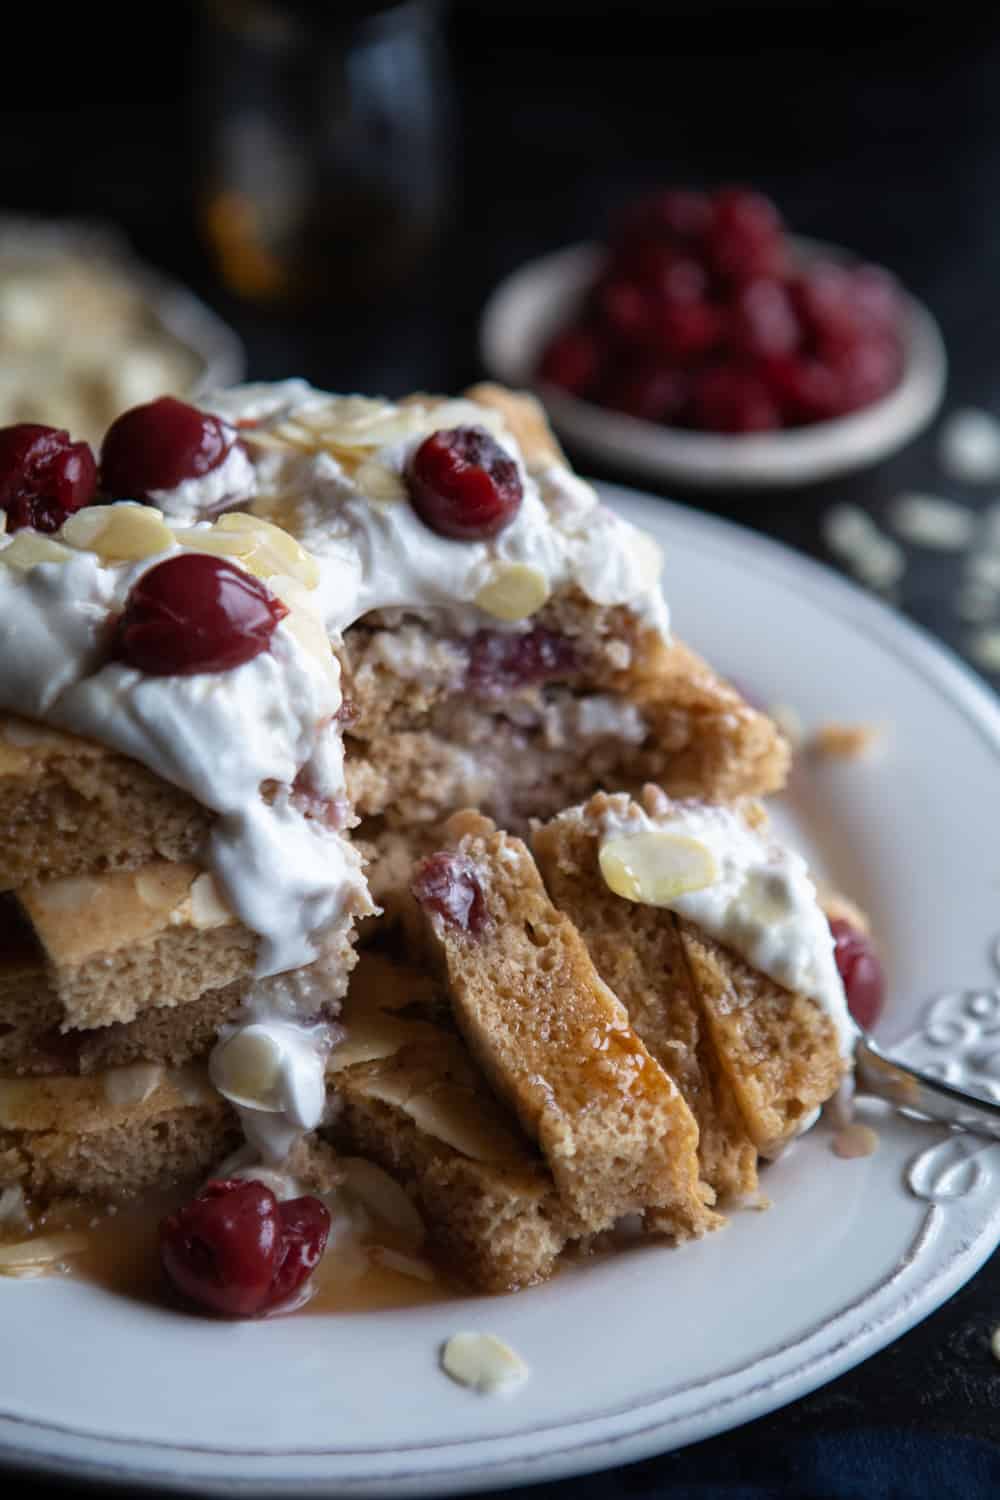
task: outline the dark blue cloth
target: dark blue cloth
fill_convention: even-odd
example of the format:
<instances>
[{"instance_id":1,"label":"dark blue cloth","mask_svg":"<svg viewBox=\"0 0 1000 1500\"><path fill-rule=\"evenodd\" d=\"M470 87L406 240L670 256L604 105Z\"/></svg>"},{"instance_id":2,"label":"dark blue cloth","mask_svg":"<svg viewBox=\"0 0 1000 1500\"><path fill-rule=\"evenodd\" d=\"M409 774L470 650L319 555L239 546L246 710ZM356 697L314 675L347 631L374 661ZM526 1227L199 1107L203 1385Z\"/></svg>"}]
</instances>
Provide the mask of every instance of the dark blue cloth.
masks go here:
<instances>
[{"instance_id":1,"label":"dark blue cloth","mask_svg":"<svg viewBox=\"0 0 1000 1500\"><path fill-rule=\"evenodd\" d=\"M716 1500L908 1500L1000 1500L1000 1421L998 1417L998 1443L902 1429L867 1428L803 1435L778 1442L732 1438L716 1440L603 1474L541 1486L495 1492L491 1500Z\"/></svg>"}]
</instances>

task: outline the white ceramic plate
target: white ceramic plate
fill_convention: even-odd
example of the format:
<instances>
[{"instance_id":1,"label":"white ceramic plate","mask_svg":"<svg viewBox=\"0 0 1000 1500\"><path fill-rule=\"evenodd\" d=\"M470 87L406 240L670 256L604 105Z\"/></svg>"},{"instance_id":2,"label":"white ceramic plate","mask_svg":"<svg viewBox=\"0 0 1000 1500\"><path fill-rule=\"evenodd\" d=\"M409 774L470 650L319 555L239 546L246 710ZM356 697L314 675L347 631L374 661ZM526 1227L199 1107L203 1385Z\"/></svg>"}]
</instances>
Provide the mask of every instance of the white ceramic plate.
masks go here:
<instances>
[{"instance_id":1,"label":"white ceramic plate","mask_svg":"<svg viewBox=\"0 0 1000 1500\"><path fill-rule=\"evenodd\" d=\"M302 1315L231 1325L143 1305L70 1281L0 1281L0 1455L46 1469L138 1487L145 1483L218 1494L429 1495L548 1479L619 1464L717 1433L791 1401L880 1349L940 1304L978 1269L1000 1238L999 1148L887 1115L874 1157L838 1160L822 1123L764 1175L771 1211L738 1213L725 1231L679 1251L651 1245L586 1267L519 1295L339 1318ZM795 704L808 723L837 718L888 721L892 736L883 762L800 770L783 816L829 873L868 907L884 940L892 993L881 1034L961 1076L962 1060L997 1073L1000 1002L993 944L1000 929L995 839L982 836L994 815L1000 760L1000 711L975 681L929 641L855 588L779 547L716 520L617 490L614 503L660 536L667 550L666 580L680 632L765 698ZM530 1363L533 1378L509 1399L485 1398L452 1384L437 1370L439 1344L462 1327L495 1332ZM928 1001L944 992L929 1032L920 1021Z\"/></svg>"},{"instance_id":2,"label":"white ceramic plate","mask_svg":"<svg viewBox=\"0 0 1000 1500\"><path fill-rule=\"evenodd\" d=\"M698 486L736 488L795 485L821 480L874 463L902 446L929 422L940 405L946 382L946 355L938 328L927 309L908 296L904 304L905 372L897 388L872 406L843 418L780 433L739 436L705 434L654 424L596 406L548 385L537 388L559 433L581 451L639 474ZM593 279L604 252L596 245L582 243L524 264L497 287L486 304L480 326L480 352L484 364L493 377L515 387L534 386L537 362L550 337L565 324ZM793 242L801 256L852 260L841 248L799 238Z\"/></svg>"}]
</instances>

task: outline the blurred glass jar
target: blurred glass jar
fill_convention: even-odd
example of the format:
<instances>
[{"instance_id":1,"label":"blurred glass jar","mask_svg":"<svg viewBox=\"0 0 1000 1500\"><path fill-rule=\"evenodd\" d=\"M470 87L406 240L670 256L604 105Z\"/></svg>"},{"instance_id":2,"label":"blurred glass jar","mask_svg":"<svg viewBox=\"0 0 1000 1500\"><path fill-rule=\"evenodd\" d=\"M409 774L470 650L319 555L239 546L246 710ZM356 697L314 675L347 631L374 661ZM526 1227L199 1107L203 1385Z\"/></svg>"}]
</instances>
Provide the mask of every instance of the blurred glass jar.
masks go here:
<instances>
[{"instance_id":1,"label":"blurred glass jar","mask_svg":"<svg viewBox=\"0 0 1000 1500\"><path fill-rule=\"evenodd\" d=\"M435 3L340 3L336 0L208 0L201 14L196 79L199 219L224 281L239 295L258 302L314 307L370 300L402 283L420 264L442 230L452 191L452 96Z\"/></svg>"}]
</instances>

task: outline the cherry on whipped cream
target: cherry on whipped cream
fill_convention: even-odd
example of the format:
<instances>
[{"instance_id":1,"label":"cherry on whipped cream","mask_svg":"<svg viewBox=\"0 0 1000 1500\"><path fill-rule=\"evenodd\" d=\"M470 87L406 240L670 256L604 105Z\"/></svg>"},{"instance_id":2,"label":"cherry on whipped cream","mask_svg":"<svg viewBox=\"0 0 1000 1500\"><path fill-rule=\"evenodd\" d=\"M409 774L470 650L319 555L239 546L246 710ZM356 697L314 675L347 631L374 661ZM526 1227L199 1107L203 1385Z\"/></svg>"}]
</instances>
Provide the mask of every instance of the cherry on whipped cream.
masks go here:
<instances>
[{"instance_id":1,"label":"cherry on whipped cream","mask_svg":"<svg viewBox=\"0 0 1000 1500\"><path fill-rule=\"evenodd\" d=\"M6 511L8 533L27 527L50 533L57 531L70 514L90 503L96 494L97 468L92 451L86 442L72 442L67 431L38 424L22 423L0 429L0 509Z\"/></svg>"},{"instance_id":2,"label":"cherry on whipped cream","mask_svg":"<svg viewBox=\"0 0 1000 1500\"><path fill-rule=\"evenodd\" d=\"M836 918L829 921L835 944L834 957L844 985L849 1011L859 1025L867 1029L872 1027L881 1013L884 1003L885 985L882 967L869 936L842 918Z\"/></svg>"},{"instance_id":3,"label":"cherry on whipped cream","mask_svg":"<svg viewBox=\"0 0 1000 1500\"><path fill-rule=\"evenodd\" d=\"M135 583L116 626L112 650L112 658L154 676L226 671L246 663L268 648L275 628L289 610L257 578L219 557L191 552L173 556L151 568Z\"/></svg>"},{"instance_id":4,"label":"cherry on whipped cream","mask_svg":"<svg viewBox=\"0 0 1000 1500\"><path fill-rule=\"evenodd\" d=\"M436 431L421 443L410 461L407 477L412 507L430 529L447 538L470 541L492 538L513 521L522 503L523 491L516 464L486 430L475 426Z\"/></svg>"},{"instance_id":5,"label":"cherry on whipped cream","mask_svg":"<svg viewBox=\"0 0 1000 1500\"><path fill-rule=\"evenodd\" d=\"M251 1317L284 1303L303 1283L321 1259L329 1233L330 1215L324 1204L311 1195L280 1203L270 1188L255 1180L215 1179L179 1210L161 1222L159 1232L161 1262L170 1281L187 1299L213 1312L234 1317Z\"/></svg>"},{"instance_id":6,"label":"cherry on whipped cream","mask_svg":"<svg viewBox=\"0 0 1000 1500\"><path fill-rule=\"evenodd\" d=\"M169 491L186 480L199 478L218 467L227 457L237 439L237 430L224 420L168 395L125 411L109 428L101 448L101 487L107 499L149 500L156 492Z\"/></svg>"},{"instance_id":7,"label":"cherry on whipped cream","mask_svg":"<svg viewBox=\"0 0 1000 1500\"><path fill-rule=\"evenodd\" d=\"M450 925L475 935L483 929L487 916L485 900L480 882L471 861L459 855L443 851L431 855L421 861L417 867L411 885L413 895L426 910L438 914Z\"/></svg>"}]
</instances>

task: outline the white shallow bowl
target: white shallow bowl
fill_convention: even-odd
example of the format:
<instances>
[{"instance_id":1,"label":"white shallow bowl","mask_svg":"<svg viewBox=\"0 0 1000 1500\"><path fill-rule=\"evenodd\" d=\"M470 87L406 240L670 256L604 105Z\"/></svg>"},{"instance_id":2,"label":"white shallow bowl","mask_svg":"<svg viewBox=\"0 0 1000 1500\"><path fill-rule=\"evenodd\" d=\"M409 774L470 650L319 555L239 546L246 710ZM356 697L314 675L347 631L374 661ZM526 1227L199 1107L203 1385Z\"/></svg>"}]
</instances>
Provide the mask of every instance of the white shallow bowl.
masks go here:
<instances>
[{"instance_id":1,"label":"white shallow bowl","mask_svg":"<svg viewBox=\"0 0 1000 1500\"><path fill-rule=\"evenodd\" d=\"M596 244L578 244L527 263L504 280L489 297L480 323L480 354L491 376L516 387L536 387L560 436L586 454L630 472L701 487L742 488L793 486L826 479L872 464L895 451L927 425L939 407L945 390L947 359L938 326L924 305L904 294L904 370L896 389L869 407L845 417L776 433L729 436L667 427L611 411L535 381L537 362L551 336L566 324L592 281L606 252ZM840 248L798 238L793 243L802 258L855 259Z\"/></svg>"},{"instance_id":2,"label":"white shallow bowl","mask_svg":"<svg viewBox=\"0 0 1000 1500\"><path fill-rule=\"evenodd\" d=\"M880 1349L940 1305L982 1265L1000 1240L1000 1144L950 1136L941 1128L876 1112L880 1149L867 1159L839 1160L824 1121L763 1173L769 1212L737 1211L724 1231L677 1250L653 1244L583 1266L520 1294L345 1316L309 1314L244 1323L221 1322L149 1305L72 1280L0 1281L0 1459L135 1490L143 1486L225 1495L426 1496L552 1479L622 1464L726 1430L804 1395ZM679 632L764 699L794 704L810 726L829 719L890 721L886 757L869 765L802 763L781 809L782 823L823 872L869 909L883 945L891 987L879 1037L949 1077L1000 1090L997 857L988 826L1000 772L1000 712L994 699L945 652L863 592L783 548L723 522L610 487L608 502L655 534L666 550L666 586ZM493 1332L531 1365L531 1379L508 1399L482 1397L449 1381L437 1368L441 1343L461 1328ZM948 776L947 817L940 808L942 767ZM916 1418L921 1371L912 1371Z\"/></svg>"}]
</instances>

